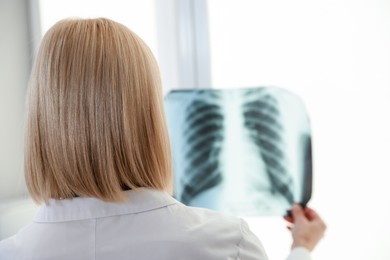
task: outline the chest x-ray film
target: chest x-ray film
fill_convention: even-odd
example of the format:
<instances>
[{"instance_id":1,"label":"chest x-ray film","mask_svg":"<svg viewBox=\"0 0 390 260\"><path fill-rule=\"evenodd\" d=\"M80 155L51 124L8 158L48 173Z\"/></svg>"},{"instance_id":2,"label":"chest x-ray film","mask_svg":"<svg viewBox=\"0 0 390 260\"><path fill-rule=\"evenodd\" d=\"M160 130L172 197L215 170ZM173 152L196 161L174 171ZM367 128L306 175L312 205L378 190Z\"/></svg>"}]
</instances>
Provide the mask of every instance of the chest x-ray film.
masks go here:
<instances>
[{"instance_id":1,"label":"chest x-ray film","mask_svg":"<svg viewBox=\"0 0 390 260\"><path fill-rule=\"evenodd\" d=\"M311 156L311 133L308 117L302 101L296 96L282 89L266 88L230 89L203 89L174 91L168 94L165 100L166 112L174 159L174 197L188 206L204 207L235 215L250 216L284 215L294 203L306 204L311 196L312 173Z\"/></svg>"}]
</instances>

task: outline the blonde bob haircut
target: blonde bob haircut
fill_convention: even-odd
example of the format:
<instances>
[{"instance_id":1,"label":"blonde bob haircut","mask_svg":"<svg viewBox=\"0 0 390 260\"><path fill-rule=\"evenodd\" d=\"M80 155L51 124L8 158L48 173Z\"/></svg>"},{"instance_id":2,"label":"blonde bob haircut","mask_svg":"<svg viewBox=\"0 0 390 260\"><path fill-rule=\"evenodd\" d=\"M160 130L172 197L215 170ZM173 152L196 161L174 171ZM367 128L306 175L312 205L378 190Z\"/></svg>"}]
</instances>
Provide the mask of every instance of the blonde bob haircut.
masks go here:
<instances>
[{"instance_id":1,"label":"blonde bob haircut","mask_svg":"<svg viewBox=\"0 0 390 260\"><path fill-rule=\"evenodd\" d=\"M125 195L123 190L144 187L170 191L172 183L172 167L170 145L165 119L161 86L158 66L149 48L137 35L124 26L111 20L101 19L69 19L58 22L45 35L40 46L31 76L28 92L25 153L25 178L31 197L38 203L47 202L51 199L65 199L80 196L94 197L106 201L125 201Z\"/></svg>"}]
</instances>

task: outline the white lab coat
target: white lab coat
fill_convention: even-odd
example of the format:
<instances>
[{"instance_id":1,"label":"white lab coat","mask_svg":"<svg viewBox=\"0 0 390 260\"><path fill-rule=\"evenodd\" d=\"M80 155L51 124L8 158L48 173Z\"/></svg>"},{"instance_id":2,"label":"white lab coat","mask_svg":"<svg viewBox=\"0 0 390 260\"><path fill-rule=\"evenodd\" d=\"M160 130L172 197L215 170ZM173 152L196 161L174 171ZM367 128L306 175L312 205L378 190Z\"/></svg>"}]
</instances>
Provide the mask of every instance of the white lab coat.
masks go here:
<instances>
[{"instance_id":1,"label":"white lab coat","mask_svg":"<svg viewBox=\"0 0 390 260\"><path fill-rule=\"evenodd\" d=\"M17 259L32 259L36 260L53 259L59 260L63 259L82 260L97 259L134 259L138 260L153 259L163 260L186 259L206 260L210 259L225 259L262 260L267 258L261 243L249 229L245 221L205 209L188 207L175 200L167 193L150 189L141 189L137 191L126 191L129 198L128 202L122 203L112 203L104 202L94 198L76 198L69 200L51 200L49 204L41 207L32 223L24 228L16 235L0 242L0 260ZM301 248L293 251L288 259L311 259L307 251Z\"/></svg>"}]
</instances>

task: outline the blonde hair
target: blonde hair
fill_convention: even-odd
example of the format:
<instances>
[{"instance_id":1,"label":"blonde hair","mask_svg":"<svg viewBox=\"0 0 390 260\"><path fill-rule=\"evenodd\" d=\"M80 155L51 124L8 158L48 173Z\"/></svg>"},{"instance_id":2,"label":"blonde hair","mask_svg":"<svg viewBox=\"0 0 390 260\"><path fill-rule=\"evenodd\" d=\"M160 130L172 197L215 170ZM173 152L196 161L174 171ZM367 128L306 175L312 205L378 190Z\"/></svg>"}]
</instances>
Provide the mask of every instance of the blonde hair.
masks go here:
<instances>
[{"instance_id":1,"label":"blonde hair","mask_svg":"<svg viewBox=\"0 0 390 260\"><path fill-rule=\"evenodd\" d=\"M121 201L125 199L123 189L135 189L139 187L147 187L163 190L171 189L172 167L170 145L163 107L161 84L158 66L149 48L137 35L124 26L111 20L101 19L69 19L58 22L47 32L42 41L31 76L28 94L25 154L25 178L31 196L37 203L46 202L50 199L64 199L79 196L95 197L107 201Z\"/></svg>"}]
</instances>

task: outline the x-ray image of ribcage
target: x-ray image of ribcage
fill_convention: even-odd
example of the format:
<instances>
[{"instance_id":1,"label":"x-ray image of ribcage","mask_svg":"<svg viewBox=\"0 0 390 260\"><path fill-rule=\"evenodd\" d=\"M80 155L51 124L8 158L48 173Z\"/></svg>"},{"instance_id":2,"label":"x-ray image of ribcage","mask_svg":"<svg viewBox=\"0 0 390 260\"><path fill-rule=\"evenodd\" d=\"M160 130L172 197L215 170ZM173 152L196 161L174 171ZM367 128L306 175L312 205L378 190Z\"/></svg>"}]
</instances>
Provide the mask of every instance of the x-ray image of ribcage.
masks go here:
<instances>
[{"instance_id":1,"label":"x-ray image of ribcage","mask_svg":"<svg viewBox=\"0 0 390 260\"><path fill-rule=\"evenodd\" d=\"M295 203L306 204L311 196L312 169L311 162L311 136L308 118L301 100L289 92L278 88L216 89L172 91L166 98L165 106L173 153L175 182L174 183L174 196L186 205L210 208L232 214L244 216L269 215L282 215Z\"/></svg>"}]
</instances>

